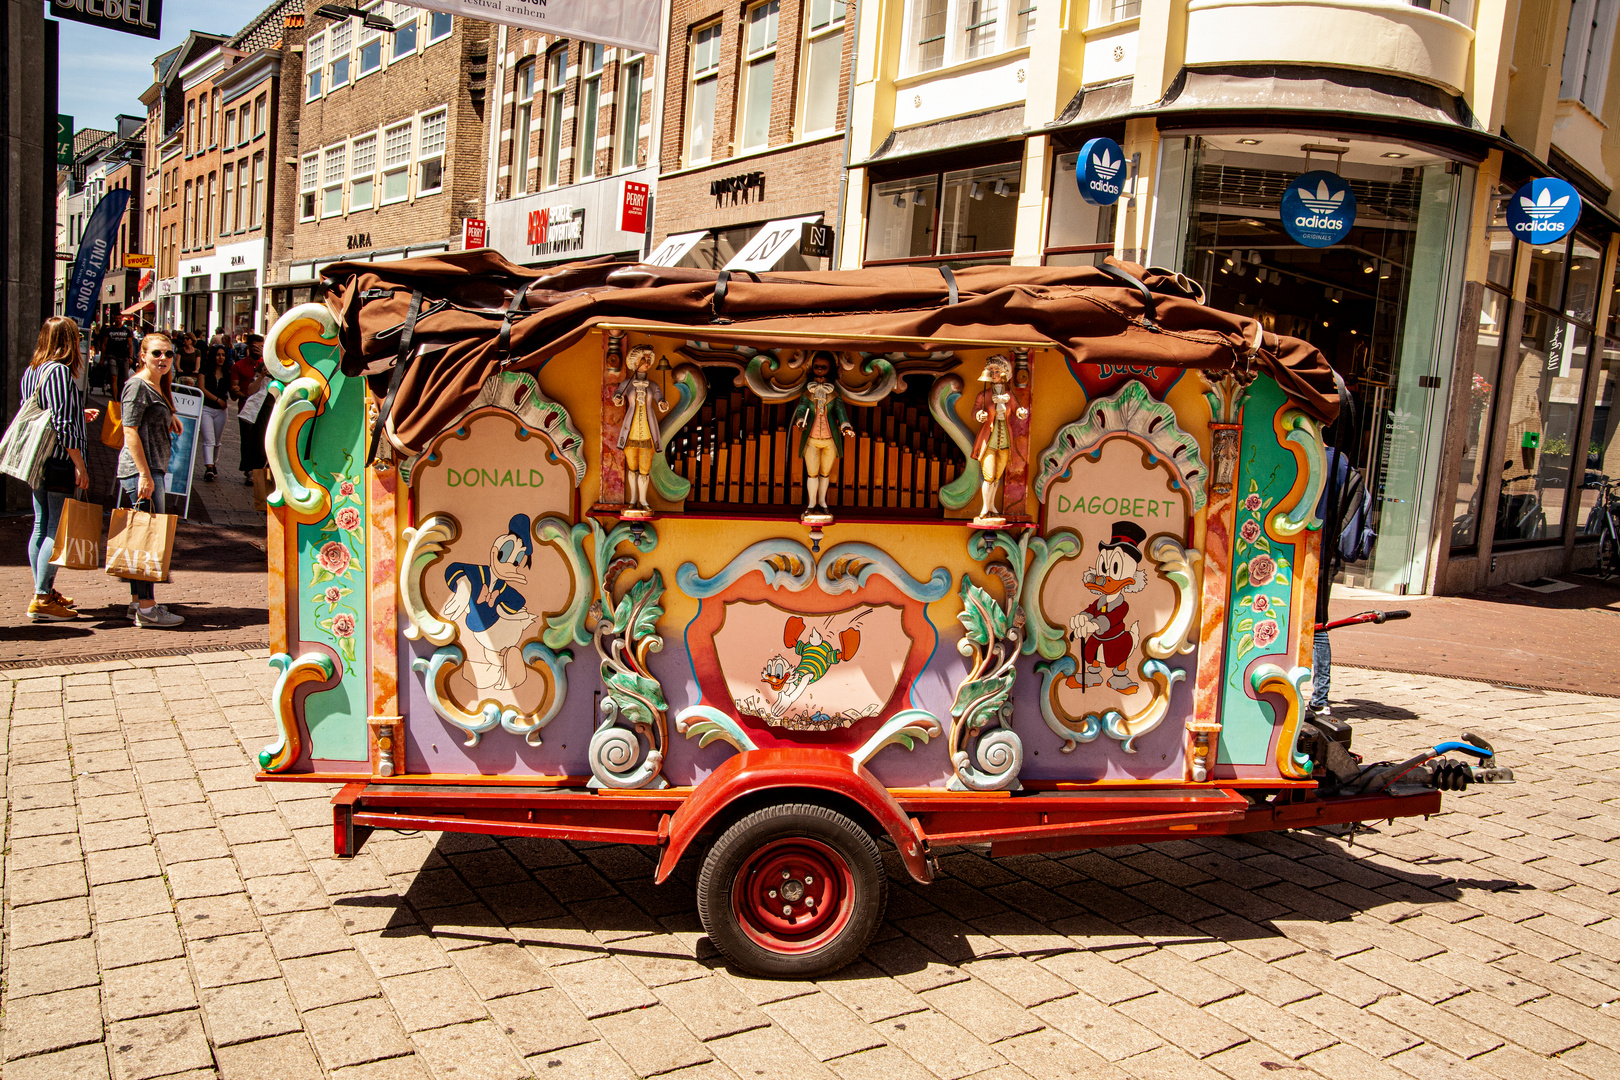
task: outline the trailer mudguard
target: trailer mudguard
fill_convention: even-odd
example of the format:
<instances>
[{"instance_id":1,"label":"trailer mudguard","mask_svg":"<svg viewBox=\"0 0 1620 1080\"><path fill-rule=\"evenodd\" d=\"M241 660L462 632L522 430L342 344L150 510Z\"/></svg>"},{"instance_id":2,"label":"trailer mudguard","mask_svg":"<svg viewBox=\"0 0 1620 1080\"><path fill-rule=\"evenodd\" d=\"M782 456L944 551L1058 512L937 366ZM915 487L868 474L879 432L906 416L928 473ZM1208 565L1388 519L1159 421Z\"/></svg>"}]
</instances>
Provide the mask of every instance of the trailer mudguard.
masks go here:
<instances>
[{"instance_id":1,"label":"trailer mudguard","mask_svg":"<svg viewBox=\"0 0 1620 1080\"><path fill-rule=\"evenodd\" d=\"M891 836L910 874L921 884L933 880L924 847L911 821L886 788L866 768L854 764L847 754L821 749L778 748L743 751L728 758L693 790L692 794L669 821L667 842L655 874L655 883L664 883L692 842L717 815L740 798L764 792L773 793L773 801L791 801L793 790L827 794L844 803L853 803L870 816Z\"/></svg>"}]
</instances>

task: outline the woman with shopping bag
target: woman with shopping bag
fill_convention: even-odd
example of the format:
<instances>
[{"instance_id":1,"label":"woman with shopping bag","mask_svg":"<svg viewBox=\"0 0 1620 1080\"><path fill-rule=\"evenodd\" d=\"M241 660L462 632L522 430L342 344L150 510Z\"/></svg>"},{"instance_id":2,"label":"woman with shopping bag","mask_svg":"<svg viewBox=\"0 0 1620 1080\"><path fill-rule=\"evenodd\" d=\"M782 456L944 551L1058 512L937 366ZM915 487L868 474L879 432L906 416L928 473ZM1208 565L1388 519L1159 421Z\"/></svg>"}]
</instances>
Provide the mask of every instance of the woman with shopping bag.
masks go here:
<instances>
[{"instance_id":1,"label":"woman with shopping bag","mask_svg":"<svg viewBox=\"0 0 1620 1080\"><path fill-rule=\"evenodd\" d=\"M181 430L171 393L172 373L176 352L172 339L155 331L143 338L136 373L125 385L121 402L125 441L118 459L117 475L123 495L128 496L135 510L162 514L165 506L165 477L162 471L171 454L170 437ZM155 603L153 581L130 578L132 602L130 616L138 628L168 628L182 624L184 618ZM109 556L113 545L109 536Z\"/></svg>"},{"instance_id":2,"label":"woman with shopping bag","mask_svg":"<svg viewBox=\"0 0 1620 1080\"><path fill-rule=\"evenodd\" d=\"M55 441L54 452L46 459L39 483L33 486L34 527L27 547L36 587L28 605L27 616L33 622L68 621L79 617L72 600L54 589L57 568L51 562L64 500L72 493L89 488L89 477L84 457L86 423L95 421L100 410L84 409L77 380L83 361L79 328L72 319L55 315L43 323L32 359L21 380L21 401L26 403L36 397L49 414Z\"/></svg>"}]
</instances>

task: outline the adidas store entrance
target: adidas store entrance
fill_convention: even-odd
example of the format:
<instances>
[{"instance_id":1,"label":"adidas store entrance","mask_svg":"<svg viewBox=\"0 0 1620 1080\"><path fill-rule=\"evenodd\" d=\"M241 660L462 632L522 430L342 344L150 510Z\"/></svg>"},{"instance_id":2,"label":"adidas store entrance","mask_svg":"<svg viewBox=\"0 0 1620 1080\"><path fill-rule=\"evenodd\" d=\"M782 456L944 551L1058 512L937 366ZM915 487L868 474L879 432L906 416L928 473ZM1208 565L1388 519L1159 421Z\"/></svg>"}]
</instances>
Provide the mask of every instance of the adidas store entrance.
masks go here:
<instances>
[{"instance_id":1,"label":"adidas store entrance","mask_svg":"<svg viewBox=\"0 0 1620 1080\"><path fill-rule=\"evenodd\" d=\"M1340 423L1334 440L1360 470L1372 496L1376 541L1369 557L1346 568L1345 581L1390 592L1429 592L1437 512L1443 472L1447 416L1475 180L1472 167L1405 144L1272 131L1251 135L1167 136L1162 140L1149 261L1180 268L1203 285L1211 305L1257 318L1268 330L1308 340L1324 353L1358 399L1357 423Z\"/></svg>"}]
</instances>

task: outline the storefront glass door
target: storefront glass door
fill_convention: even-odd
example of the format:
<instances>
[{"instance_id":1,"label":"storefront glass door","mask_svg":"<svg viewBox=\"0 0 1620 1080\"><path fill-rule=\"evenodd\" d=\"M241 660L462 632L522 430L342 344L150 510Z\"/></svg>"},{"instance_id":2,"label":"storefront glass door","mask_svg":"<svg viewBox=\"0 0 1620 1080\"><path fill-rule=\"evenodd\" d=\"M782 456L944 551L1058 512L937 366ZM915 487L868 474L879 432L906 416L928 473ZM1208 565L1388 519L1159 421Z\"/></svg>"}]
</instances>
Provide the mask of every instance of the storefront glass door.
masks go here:
<instances>
[{"instance_id":1,"label":"storefront glass door","mask_svg":"<svg viewBox=\"0 0 1620 1080\"><path fill-rule=\"evenodd\" d=\"M1300 337L1319 347L1358 398L1359 433L1341 423L1337 437L1367 481L1378 537L1370 559L1346 568L1347 581L1389 591L1421 591L1425 586L1462 276L1472 170L1402 145L1328 139L1321 135L1265 133L1251 137L1214 136L1167 143L1166 155L1189 172L1180 257L1185 270L1204 285L1211 305L1253 317L1274 332ZM1312 169L1334 171L1349 181L1358 209L1349 234L1329 248L1310 248L1297 243L1282 228L1278 206L1288 184ZM1155 256L1162 258L1164 226L1156 226Z\"/></svg>"}]
</instances>

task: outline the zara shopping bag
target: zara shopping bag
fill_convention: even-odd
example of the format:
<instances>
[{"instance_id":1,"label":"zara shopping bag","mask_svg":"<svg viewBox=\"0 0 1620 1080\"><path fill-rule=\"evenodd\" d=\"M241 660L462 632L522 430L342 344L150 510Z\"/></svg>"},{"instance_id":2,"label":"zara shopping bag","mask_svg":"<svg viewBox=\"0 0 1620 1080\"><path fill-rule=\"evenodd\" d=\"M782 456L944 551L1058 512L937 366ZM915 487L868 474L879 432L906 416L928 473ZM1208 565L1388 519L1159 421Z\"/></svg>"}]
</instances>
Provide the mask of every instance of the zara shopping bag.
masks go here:
<instances>
[{"instance_id":1,"label":"zara shopping bag","mask_svg":"<svg viewBox=\"0 0 1620 1080\"><path fill-rule=\"evenodd\" d=\"M92 570L102 567L101 545L102 509L100 505L67 498L63 503L51 564L60 568L78 570Z\"/></svg>"},{"instance_id":2,"label":"zara shopping bag","mask_svg":"<svg viewBox=\"0 0 1620 1080\"><path fill-rule=\"evenodd\" d=\"M51 425L51 416L42 399L42 392L37 391L23 404L0 440L0 472L22 481L35 488L40 486L47 459L51 457L56 447L56 434ZM41 378L41 391L45 381Z\"/></svg>"},{"instance_id":3,"label":"zara shopping bag","mask_svg":"<svg viewBox=\"0 0 1620 1080\"><path fill-rule=\"evenodd\" d=\"M109 575L126 579L159 582L167 581L178 516L115 507L108 530L105 569Z\"/></svg>"}]
</instances>

